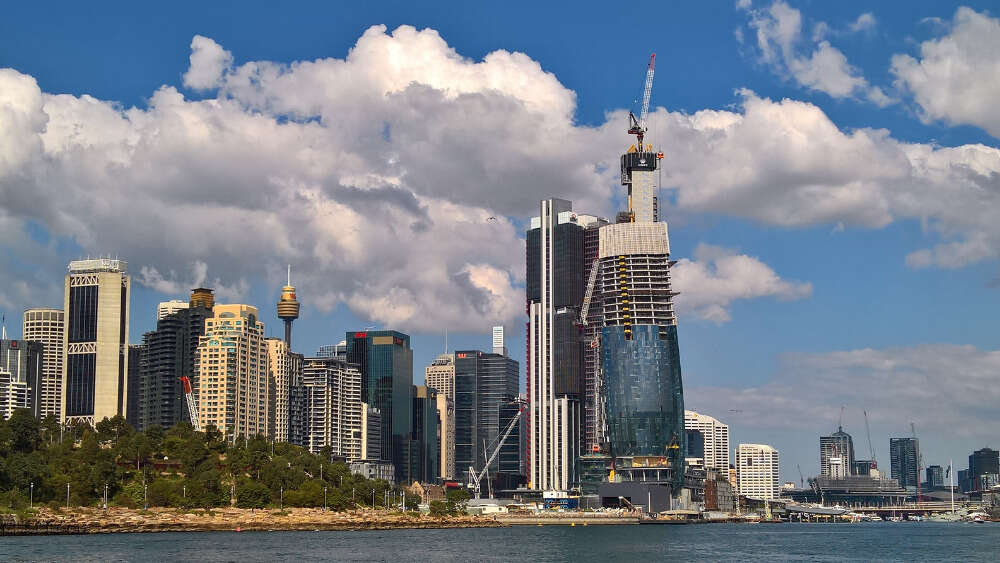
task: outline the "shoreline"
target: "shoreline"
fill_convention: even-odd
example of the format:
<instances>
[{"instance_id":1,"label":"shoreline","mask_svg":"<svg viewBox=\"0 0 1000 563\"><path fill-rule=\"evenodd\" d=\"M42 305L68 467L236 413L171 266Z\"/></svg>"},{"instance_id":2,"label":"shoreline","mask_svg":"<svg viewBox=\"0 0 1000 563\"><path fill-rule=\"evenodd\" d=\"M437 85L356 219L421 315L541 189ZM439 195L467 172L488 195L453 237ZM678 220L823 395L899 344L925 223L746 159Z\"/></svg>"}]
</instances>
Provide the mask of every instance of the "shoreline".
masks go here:
<instances>
[{"instance_id":1,"label":"shoreline","mask_svg":"<svg viewBox=\"0 0 1000 563\"><path fill-rule=\"evenodd\" d=\"M44 535L169 532L332 531L508 527L490 517L468 515L435 517L425 514L363 510L335 512L312 508L256 509L223 508L185 511L173 508L152 508L145 510L118 508L93 508L79 507L70 509L39 508L34 516L20 521L11 515L0 521L0 535Z\"/></svg>"}]
</instances>

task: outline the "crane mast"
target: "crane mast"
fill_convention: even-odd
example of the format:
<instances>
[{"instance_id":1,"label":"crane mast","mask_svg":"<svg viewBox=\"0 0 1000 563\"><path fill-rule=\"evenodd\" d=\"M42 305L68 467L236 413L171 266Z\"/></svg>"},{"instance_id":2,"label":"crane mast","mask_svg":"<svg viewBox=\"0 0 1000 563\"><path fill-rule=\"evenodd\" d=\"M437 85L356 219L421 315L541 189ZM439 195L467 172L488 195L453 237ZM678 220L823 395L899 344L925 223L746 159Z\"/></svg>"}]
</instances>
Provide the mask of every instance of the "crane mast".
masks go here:
<instances>
[{"instance_id":1,"label":"crane mast","mask_svg":"<svg viewBox=\"0 0 1000 563\"><path fill-rule=\"evenodd\" d=\"M489 467L498 455L506 440L509 437L524 411L525 404L520 404L517 413L508 424L498 441L497 446L487 460L482 471L477 474L474 467L470 466L468 470L469 476L469 488L472 489L475 499L481 499L481 481L487 472Z\"/></svg>"},{"instance_id":2,"label":"crane mast","mask_svg":"<svg viewBox=\"0 0 1000 563\"><path fill-rule=\"evenodd\" d=\"M195 431L202 431L199 419L199 414L197 402L194 396L190 380L186 375L179 378L182 384L191 424Z\"/></svg>"},{"instance_id":3,"label":"crane mast","mask_svg":"<svg viewBox=\"0 0 1000 563\"><path fill-rule=\"evenodd\" d=\"M655 52L650 57L647 69L639 118L637 118L631 110L629 114L630 125L628 133L636 135L637 139L637 150L643 153L643 141L646 130L647 132L646 123L655 68Z\"/></svg>"},{"instance_id":4,"label":"crane mast","mask_svg":"<svg viewBox=\"0 0 1000 563\"><path fill-rule=\"evenodd\" d=\"M868 419L867 410L863 411L864 415L866 431L867 439L869 447L870 455L870 469L877 469L877 461L875 457L875 454L871 439L870 430Z\"/></svg>"}]
</instances>

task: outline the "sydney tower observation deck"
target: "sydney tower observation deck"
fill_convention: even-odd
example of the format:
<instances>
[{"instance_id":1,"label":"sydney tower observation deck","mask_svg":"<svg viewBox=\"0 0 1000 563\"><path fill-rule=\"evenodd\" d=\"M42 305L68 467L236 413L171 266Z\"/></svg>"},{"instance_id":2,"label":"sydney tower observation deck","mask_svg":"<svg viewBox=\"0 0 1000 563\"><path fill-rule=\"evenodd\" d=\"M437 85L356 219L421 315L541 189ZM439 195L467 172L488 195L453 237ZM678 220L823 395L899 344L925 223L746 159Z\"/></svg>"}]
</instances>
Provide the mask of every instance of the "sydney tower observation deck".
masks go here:
<instances>
[{"instance_id":1,"label":"sydney tower observation deck","mask_svg":"<svg viewBox=\"0 0 1000 563\"><path fill-rule=\"evenodd\" d=\"M289 265L287 283L282 289L281 295L277 305L277 316L285 322L285 342L289 350L291 349L291 334L292 322L299 317L300 305L296 298L296 288L290 284L290 267Z\"/></svg>"}]
</instances>

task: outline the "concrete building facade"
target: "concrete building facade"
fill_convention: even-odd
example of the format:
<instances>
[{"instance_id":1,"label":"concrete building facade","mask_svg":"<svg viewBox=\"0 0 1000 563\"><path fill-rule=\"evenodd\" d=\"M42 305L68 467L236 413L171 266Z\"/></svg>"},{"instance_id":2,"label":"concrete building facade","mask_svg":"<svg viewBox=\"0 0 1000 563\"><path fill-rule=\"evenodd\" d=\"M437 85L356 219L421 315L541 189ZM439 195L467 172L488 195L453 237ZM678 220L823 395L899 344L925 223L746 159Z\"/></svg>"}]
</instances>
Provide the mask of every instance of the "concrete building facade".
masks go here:
<instances>
[{"instance_id":1,"label":"concrete building facade","mask_svg":"<svg viewBox=\"0 0 1000 563\"><path fill-rule=\"evenodd\" d=\"M94 425L101 420L119 415L127 416L127 392L130 277L126 272L127 265L125 261L114 259L89 259L70 262L64 288L65 332L64 330L61 418L68 423L85 423Z\"/></svg>"},{"instance_id":2,"label":"concrete building facade","mask_svg":"<svg viewBox=\"0 0 1000 563\"><path fill-rule=\"evenodd\" d=\"M22 336L24 340L41 343L42 347L42 383L39 400L39 416L43 418L49 415L60 416L62 396L62 378L65 334L64 313L61 309L43 308L32 308L24 311L23 317Z\"/></svg>"},{"instance_id":3,"label":"concrete building facade","mask_svg":"<svg viewBox=\"0 0 1000 563\"><path fill-rule=\"evenodd\" d=\"M780 494L780 475L779 452L770 445L758 444L739 444L736 450L736 471L737 491L739 495L759 499L777 499Z\"/></svg>"},{"instance_id":4,"label":"concrete building facade","mask_svg":"<svg viewBox=\"0 0 1000 563\"><path fill-rule=\"evenodd\" d=\"M9 419L16 409L28 409L36 418L41 411L41 392L43 385L43 345L37 342L22 340L0 339L0 415L4 420Z\"/></svg>"},{"instance_id":5,"label":"concrete building facade","mask_svg":"<svg viewBox=\"0 0 1000 563\"><path fill-rule=\"evenodd\" d=\"M200 337L198 352L198 374L196 383L200 421L202 428L213 425L228 439L261 435L269 437L269 367L264 324L259 320L257 307L243 304L216 304L213 309L213 316L205 320L205 334Z\"/></svg>"},{"instance_id":6,"label":"concrete building facade","mask_svg":"<svg viewBox=\"0 0 1000 563\"><path fill-rule=\"evenodd\" d=\"M703 465L706 469L726 473L730 465L730 445L729 426L710 416L689 410L685 410L685 430L691 430L698 431L702 438L702 453L701 457Z\"/></svg>"}]
</instances>

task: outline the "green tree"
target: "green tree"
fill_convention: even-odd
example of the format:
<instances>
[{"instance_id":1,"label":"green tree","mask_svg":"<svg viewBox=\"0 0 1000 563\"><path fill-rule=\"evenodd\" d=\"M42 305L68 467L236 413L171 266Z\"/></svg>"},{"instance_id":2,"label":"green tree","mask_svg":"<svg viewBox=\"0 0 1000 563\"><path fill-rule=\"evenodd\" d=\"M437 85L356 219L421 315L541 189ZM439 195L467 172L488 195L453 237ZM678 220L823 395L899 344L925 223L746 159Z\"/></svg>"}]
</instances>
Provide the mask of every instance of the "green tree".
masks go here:
<instances>
[{"instance_id":1,"label":"green tree","mask_svg":"<svg viewBox=\"0 0 1000 563\"><path fill-rule=\"evenodd\" d=\"M242 484L237 487L237 506L241 508L264 508L270 500L271 492L267 486L261 483L250 480L244 480Z\"/></svg>"},{"instance_id":2,"label":"green tree","mask_svg":"<svg viewBox=\"0 0 1000 563\"><path fill-rule=\"evenodd\" d=\"M27 409L15 409L7 422L11 435L11 446L14 451L25 452L32 451L38 447L41 441L41 425L37 418Z\"/></svg>"}]
</instances>

